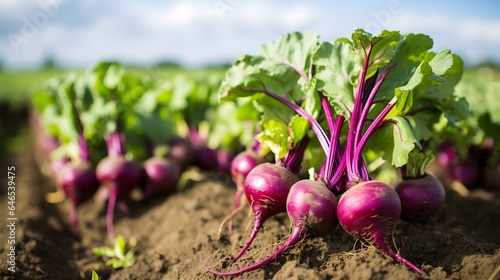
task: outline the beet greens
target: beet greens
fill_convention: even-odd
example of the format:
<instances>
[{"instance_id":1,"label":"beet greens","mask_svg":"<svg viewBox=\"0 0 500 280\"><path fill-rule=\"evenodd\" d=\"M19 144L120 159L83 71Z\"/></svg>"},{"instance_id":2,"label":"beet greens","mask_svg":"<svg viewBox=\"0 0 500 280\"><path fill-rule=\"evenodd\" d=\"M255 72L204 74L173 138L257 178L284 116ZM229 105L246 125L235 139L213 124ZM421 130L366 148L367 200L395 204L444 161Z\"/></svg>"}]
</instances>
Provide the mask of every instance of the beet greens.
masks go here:
<instances>
[{"instance_id":1,"label":"beet greens","mask_svg":"<svg viewBox=\"0 0 500 280\"><path fill-rule=\"evenodd\" d=\"M113 220L115 205L130 193L132 189L139 186L141 178L141 170L138 164L126 156L126 142L127 137L125 127L126 116L131 115L131 111L142 95L143 85L127 73L121 65L116 63L101 63L89 71L89 76L91 93L93 100L92 106L87 113L94 118L86 120L96 125L95 133L105 138L107 155L100 160L96 167L96 176L108 198L106 221L108 236L111 242L115 240ZM93 110L100 110L99 115Z\"/></svg>"},{"instance_id":2,"label":"beet greens","mask_svg":"<svg viewBox=\"0 0 500 280\"><path fill-rule=\"evenodd\" d=\"M339 224L350 235L374 246L382 252L420 274L425 272L399 253L393 234L398 219L430 225L437 223L439 214L445 203L445 185L459 181L467 187L496 184L483 178L485 174L495 179L500 173L499 138L494 132L498 131L500 116L494 104L485 104L496 91L492 90L483 96L469 94L482 83L471 83L472 88L458 84L463 74L463 60L449 50L431 51L434 43L429 36L384 30L376 36L358 28L350 37L321 43L318 34L312 32L287 34L264 46L254 55L242 55L225 73L188 71L169 72L165 77L139 77L115 62L101 62L80 75L74 74L49 80L34 96L35 112L31 119L41 152L38 160L48 165L60 191L71 203L70 217L72 233L77 234L77 206L92 197L97 190L107 201L106 224L110 241L115 239L113 219L115 206L126 208L125 201L137 186L139 201L145 203L150 198L169 195L181 189L178 184L195 171L211 176L231 176L236 188L233 210L222 223L229 220L229 233L233 227L232 217L242 208L241 197L245 196L254 215L252 232L232 261L236 261L246 253L267 219L286 210L292 227L288 241L282 241L276 251L252 265L232 271L218 271L208 267L197 252L202 265L213 274L223 276L237 275L259 268L277 258L304 237L330 234ZM400 172L402 181L393 187L378 178L373 166L379 162ZM440 172L428 172L434 158ZM469 117L469 103L473 114Z\"/></svg>"},{"instance_id":3,"label":"beet greens","mask_svg":"<svg viewBox=\"0 0 500 280\"><path fill-rule=\"evenodd\" d=\"M445 121L450 126L458 127L458 122L467 116L467 102L453 94L463 70L463 64L460 58L447 50L436 53L430 52L433 42L428 36L420 34L401 35L398 31L384 31L376 37L358 28L350 39L342 38L332 42L319 43L315 34L291 33L263 47L256 56L244 55L228 70L220 88L219 95L223 101L241 98L251 98L257 110L262 114L259 141L270 148L279 164L286 152L286 135L294 137L290 132L314 138L325 153L320 166L311 166L320 172L310 177L337 195L341 194L338 209L339 222L348 233L374 245L386 254L403 263L418 273L424 273L419 268L404 258L391 247L392 233L403 209L412 208L410 200L430 207L412 207L423 209L431 216L435 216L444 198L440 193L438 183L435 191L421 187L417 191L421 196L410 194L404 205L394 188L371 177L363 154L368 150L395 167L400 167L404 170L425 170L428 160L419 160L423 142L431 142L438 123ZM219 275L235 275L257 268L280 254L294 242L292 238L272 256L250 267L233 272L219 272L209 269L213 273ZM435 198L437 205L425 200L431 197ZM291 118L286 113L293 114L291 122L282 122Z\"/></svg>"},{"instance_id":4,"label":"beet greens","mask_svg":"<svg viewBox=\"0 0 500 280\"><path fill-rule=\"evenodd\" d=\"M35 106L37 110L37 119L36 129L43 140L42 149L50 159L51 173L60 189L69 200L70 204L70 214L71 230L74 235L78 235L77 210L78 205L90 199L96 191L98 186L90 153L90 148L84 133L84 129L80 119L82 103L77 105L75 84L77 83L77 75L70 74L64 77L56 78L47 82L42 91L37 92L35 96Z\"/></svg>"},{"instance_id":5,"label":"beet greens","mask_svg":"<svg viewBox=\"0 0 500 280\"><path fill-rule=\"evenodd\" d=\"M333 178L331 170L338 165L337 160L341 158L336 153L340 142L336 141L344 119L339 117L334 124L333 116L328 116L332 129L331 138L334 142L334 149L330 153L330 142L325 132L315 118L321 113L321 99L315 88L315 79L308 78L312 75L311 53L317 45L317 35L313 34L302 35L294 32L262 48L260 56L254 57L245 57L229 70L221 88L221 96L226 99L244 96L252 96L255 105L261 114L261 131L256 138L263 145L267 146L274 153L276 165L268 164L261 164L252 169L244 181L244 191L256 217L254 228L249 240L233 260L239 259L250 245L263 221L271 215L287 210L291 220L296 227L289 240L285 243L272 255L260 262L247 268L233 272L223 273L209 270L218 275L236 275L260 267L282 253L289 247L295 245L301 236L309 231L324 234L333 230L337 224L336 211L336 199L324 181L337 185ZM310 138L309 134L315 132L320 144L332 160L327 160L328 178L322 172L317 177L318 181L309 180L294 182L298 180L292 173L299 173ZM249 75L244 83L248 86L228 86L233 82L232 75L239 77L240 68L260 74L256 76ZM274 82L294 91L294 98L278 88L276 92L268 89L275 86ZM289 45L290 41L301 44L300 55ZM261 80L259 75L268 75L266 71L275 71L277 75ZM329 115L331 115L330 107L326 105ZM315 203L316 198L325 203ZM341 180L339 174L336 180ZM267 199L261 201L261 196ZM293 181L287 179L295 177Z\"/></svg>"},{"instance_id":6,"label":"beet greens","mask_svg":"<svg viewBox=\"0 0 500 280\"><path fill-rule=\"evenodd\" d=\"M345 151L346 169L346 191L340 199L338 212L340 224L350 234L373 244L385 253L408 266L417 272L422 273L420 269L390 249L389 242L392 238L392 232L401 212L401 202L395 190L386 184L371 179L362 156L364 147L368 146L396 167L406 164L410 152L416 148L421 148L420 141L430 139L432 126L439 120L438 116L444 112L449 122L455 123L466 115L456 109L465 107L465 100L453 96L453 87L460 77L462 69L462 61L446 49L436 54L428 52L432 45L432 41L429 37L419 34L410 34L403 36L396 32L383 31L380 35L374 36L362 30L356 30L352 36L352 41L341 39L331 43L323 43L315 56L318 75L318 87L331 102L338 113L346 117L349 121Z\"/></svg>"}]
</instances>

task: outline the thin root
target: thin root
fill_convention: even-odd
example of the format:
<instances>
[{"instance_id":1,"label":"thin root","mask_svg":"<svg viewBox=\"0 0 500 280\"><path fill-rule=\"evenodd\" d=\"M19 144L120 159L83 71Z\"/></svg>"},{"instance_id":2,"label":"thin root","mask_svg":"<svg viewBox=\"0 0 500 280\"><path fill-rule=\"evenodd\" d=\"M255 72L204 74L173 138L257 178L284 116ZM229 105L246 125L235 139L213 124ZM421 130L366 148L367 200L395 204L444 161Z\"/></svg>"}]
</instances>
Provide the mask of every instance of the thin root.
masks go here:
<instances>
[{"instance_id":1,"label":"thin root","mask_svg":"<svg viewBox=\"0 0 500 280\"><path fill-rule=\"evenodd\" d=\"M488 280L492 280L497 279L494 277L496 277L498 273L499 275L500 269L500 265L498 266L497 266L495 270L492 273L488 279Z\"/></svg>"},{"instance_id":2,"label":"thin root","mask_svg":"<svg viewBox=\"0 0 500 280\"><path fill-rule=\"evenodd\" d=\"M244 203L241 203L238 208L234 209L233 210L230 214L225 217L220 224L218 229L217 240L220 240L221 236L222 230L223 227L226 222L234 217L245 205Z\"/></svg>"}]
</instances>

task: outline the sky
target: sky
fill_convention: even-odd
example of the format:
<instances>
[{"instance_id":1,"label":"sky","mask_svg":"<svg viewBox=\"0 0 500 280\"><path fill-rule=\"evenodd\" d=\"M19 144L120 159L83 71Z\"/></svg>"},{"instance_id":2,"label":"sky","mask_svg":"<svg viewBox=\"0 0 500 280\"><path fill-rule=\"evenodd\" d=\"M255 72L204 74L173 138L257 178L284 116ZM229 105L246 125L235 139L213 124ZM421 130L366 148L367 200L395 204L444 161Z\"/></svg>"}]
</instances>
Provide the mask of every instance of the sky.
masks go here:
<instances>
[{"instance_id":1,"label":"sky","mask_svg":"<svg viewBox=\"0 0 500 280\"><path fill-rule=\"evenodd\" d=\"M244 54L253 54L263 45L287 33L295 31L314 31L319 33L321 41L329 41L348 36L357 28L363 28L376 35L383 29L399 30L403 33L424 33L434 38L434 51L447 48L458 54L470 65L490 59L500 64L500 1L428 0L315 1L297 0L172 0L144 0L140 1L118 0L0 0L0 62L4 68L13 69L36 68L43 64L47 57L53 58L58 65L67 68L83 68L91 66L101 60L118 60L127 64L152 65L160 61L173 61L188 67L195 67L232 62Z\"/></svg>"}]
</instances>

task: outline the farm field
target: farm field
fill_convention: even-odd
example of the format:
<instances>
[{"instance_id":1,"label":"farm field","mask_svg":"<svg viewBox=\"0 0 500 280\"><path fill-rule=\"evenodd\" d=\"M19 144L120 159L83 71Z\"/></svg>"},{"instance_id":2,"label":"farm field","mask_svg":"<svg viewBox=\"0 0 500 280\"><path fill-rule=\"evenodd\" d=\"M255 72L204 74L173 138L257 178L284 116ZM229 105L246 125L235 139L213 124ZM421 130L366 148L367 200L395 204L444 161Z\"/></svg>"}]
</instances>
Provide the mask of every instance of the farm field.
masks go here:
<instances>
[{"instance_id":1,"label":"farm field","mask_svg":"<svg viewBox=\"0 0 500 280\"><path fill-rule=\"evenodd\" d=\"M68 211L65 203L51 204L45 201L45 195L56 190L54 183L41 174L34 160L32 139L25 137L21 151L2 158L2 166L16 165L17 199L18 227L16 231L18 240L17 259L18 271L14 274L8 272L6 264L7 244L2 237L0 275L5 279L89 279L94 270L105 279L217 279L201 266L194 252L199 251L209 265L216 267L229 263L231 256L245 240L244 234L250 221L246 211L238 216L233 233L223 233L221 240L217 240L217 228L231 206L234 198L234 189L227 176L208 175L201 181L189 183L185 190L167 197L160 197L146 204L135 202L129 204L131 216L117 212L115 231L138 238L136 265L125 269L115 270L104 266L102 260L92 253L92 247L100 246L107 237L104 221L105 215L103 206L91 201L82 205L80 210L81 238L75 238L68 231ZM499 236L500 202L499 196L483 190L475 190L465 198L448 188L446 206L436 226L420 226L401 221L396 225L395 238L402 254L425 270L431 279L496 279L500 262L500 240ZM372 247L363 245L339 228L331 234L302 242L283 256L261 269L242 275L237 279L387 279L421 279L404 266L379 253ZM242 266L250 264L273 250L273 245L289 235L289 224L286 215L282 214L268 220L261 235L255 240L254 245L237 266ZM5 205L6 198L3 194L1 206ZM2 228L2 236L6 236L6 230ZM2 220L7 219L3 213Z\"/></svg>"},{"instance_id":2,"label":"farm field","mask_svg":"<svg viewBox=\"0 0 500 280\"><path fill-rule=\"evenodd\" d=\"M4 279L94 279L96 273L100 279L339 279L500 279L500 144L499 70L492 67L463 69L462 59L448 50L429 52L433 42L423 34L400 35L396 30L376 37L357 29L351 39L340 39L335 42L319 42L317 34L287 34L263 48L257 55L245 55L231 66L210 69L152 68L127 67L117 62L101 62L84 71L46 70L27 72L0 72L0 133L1 165L6 171L0 182L9 189L0 195L1 206L0 275ZM413 185L424 177L432 182L418 187L416 192L406 198L402 183ZM236 156L244 151L253 157L243 161L252 167L235 168ZM255 239L246 243L253 230L258 233ZM266 263L246 269L267 257Z\"/></svg>"}]
</instances>

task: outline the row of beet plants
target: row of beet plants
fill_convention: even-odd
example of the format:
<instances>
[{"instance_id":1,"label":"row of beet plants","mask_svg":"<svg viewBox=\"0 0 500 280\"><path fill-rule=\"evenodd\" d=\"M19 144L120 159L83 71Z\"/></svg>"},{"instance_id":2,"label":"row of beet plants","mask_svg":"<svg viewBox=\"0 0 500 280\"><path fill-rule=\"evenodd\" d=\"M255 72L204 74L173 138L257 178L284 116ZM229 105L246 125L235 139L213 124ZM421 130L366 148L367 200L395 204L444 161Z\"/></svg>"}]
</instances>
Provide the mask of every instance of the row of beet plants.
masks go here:
<instances>
[{"instance_id":1,"label":"row of beet plants","mask_svg":"<svg viewBox=\"0 0 500 280\"><path fill-rule=\"evenodd\" d=\"M349 38L340 38L334 41L320 42L318 33L290 33L262 47L256 55L244 55L227 71L219 90L221 106L227 102L244 101L245 106L239 106L239 113L254 121L259 128L256 138L258 145L251 146L232 161L231 174L237 186L234 210L228 216L230 230L232 230L232 216L241 208L240 197L244 194L254 214L254 227L248 241L234 258L236 262L250 246L266 219L279 213L287 212L293 228L290 236L275 252L253 265L233 271L218 271L208 267L198 255L204 267L213 274L222 276L237 275L260 267L273 260L304 237L329 234L340 225L345 231L356 238L375 246L381 251L420 274L424 273L418 266L403 257L395 248L393 233L396 223L400 218L410 222L433 224L445 201L445 191L441 182L425 170L434 158L439 137L446 126L460 129L458 123L468 117L468 104L465 99L456 95L453 89L462 77L463 61L449 50L432 52L433 40L424 34L401 34L396 31L384 31L375 36L359 29ZM402 180L396 187L375 179L369 166L372 158L380 158L400 171ZM275 156L273 163L263 162L258 150L269 149Z\"/></svg>"},{"instance_id":2,"label":"row of beet plants","mask_svg":"<svg viewBox=\"0 0 500 280\"><path fill-rule=\"evenodd\" d=\"M181 177L188 168L196 165L199 169L217 172L228 171L233 156L240 151L242 143L253 142L253 124L244 122L237 116L236 103L218 105L217 92L222 77L221 73L212 70L184 72L174 72L160 79L154 79L149 75L133 72L114 62L103 62L82 73L71 73L49 80L34 96L34 111L32 115L32 123L36 136L36 142L40 151L38 160L69 202L71 231L78 236L77 208L80 204L92 198L107 202L106 224L110 242L114 240L113 218L115 207L128 211L125 201L134 189L140 190L142 202L152 197L165 196L178 190Z\"/></svg>"},{"instance_id":3,"label":"row of beet plants","mask_svg":"<svg viewBox=\"0 0 500 280\"><path fill-rule=\"evenodd\" d=\"M471 114L466 120L460 122L461 130L457 131L452 128L446 127L442 134L443 142L439 144L436 160L431 166L431 170L441 178L446 184L451 186L464 195L468 193L468 189L482 188L495 192L500 191L500 147L500 107L500 103L497 97L500 90L500 72L496 69L485 68L474 72L467 70L456 88L456 94L467 99ZM444 126L447 124L439 124Z\"/></svg>"}]
</instances>

